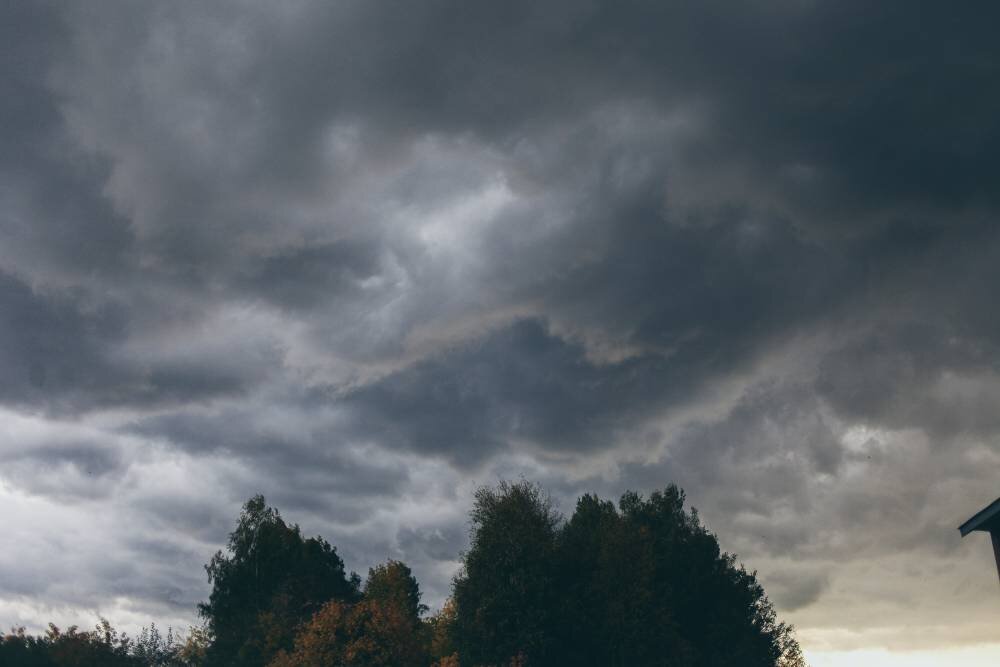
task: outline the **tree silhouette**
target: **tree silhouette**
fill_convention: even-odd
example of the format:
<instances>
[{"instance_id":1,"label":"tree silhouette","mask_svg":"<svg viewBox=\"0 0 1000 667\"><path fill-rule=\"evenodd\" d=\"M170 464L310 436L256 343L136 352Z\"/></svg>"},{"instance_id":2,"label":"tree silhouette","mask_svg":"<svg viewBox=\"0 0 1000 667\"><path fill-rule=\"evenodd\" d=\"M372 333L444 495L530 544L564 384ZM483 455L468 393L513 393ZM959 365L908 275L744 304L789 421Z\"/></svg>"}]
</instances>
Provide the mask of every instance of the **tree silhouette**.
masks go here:
<instances>
[{"instance_id":1,"label":"tree silhouette","mask_svg":"<svg viewBox=\"0 0 1000 667\"><path fill-rule=\"evenodd\" d=\"M502 664L524 653L531 656L532 661L542 664L550 657L556 620L558 595L555 556L559 519L547 497L538 486L525 481L513 483L502 482L495 488L484 487L477 491L470 515L472 526L470 547L463 560L464 569L454 581L454 599L457 615L453 625L454 641L463 662L474 664Z\"/></svg>"},{"instance_id":2,"label":"tree silhouette","mask_svg":"<svg viewBox=\"0 0 1000 667\"><path fill-rule=\"evenodd\" d=\"M329 600L354 601L359 596L357 579L346 577L343 562L333 547L320 537L303 539L298 525L286 525L277 510L267 506L264 497L258 494L245 503L235 531L230 534L227 553L217 552L206 567L209 581L213 586L209 601L198 606L213 638L206 655L206 664L223 666L236 665L252 667L266 664L280 649L290 649L296 628Z\"/></svg>"},{"instance_id":3,"label":"tree silhouette","mask_svg":"<svg viewBox=\"0 0 1000 667\"><path fill-rule=\"evenodd\" d=\"M95 630L80 632L76 625L63 630L51 623L43 636L26 635L24 628L17 628L0 637L0 665L7 667L92 667L98 665L109 667L154 667L167 663L150 661L149 656L141 655L136 652L137 645L124 634L119 634L106 619L102 618ZM155 659L164 658L167 652L161 641L160 648L164 649ZM148 641L149 631L144 629L144 636Z\"/></svg>"},{"instance_id":4,"label":"tree silhouette","mask_svg":"<svg viewBox=\"0 0 1000 667\"><path fill-rule=\"evenodd\" d=\"M357 575L348 576L335 549L320 537L303 538L298 525L289 525L258 495L246 502L224 553L218 551L205 568L213 590L208 601L198 606L206 624L180 641L150 625L132 640L102 619L95 631L61 630L52 624L44 636L30 636L21 628L0 637L0 665L15 667L264 667L556 667L561 665L615 667L805 667L791 628L779 621L757 578L721 549L715 536L702 525L695 510L685 510L685 494L673 484L646 497L627 491L616 504L588 494L580 498L570 519L564 522L539 486L521 480L478 489L471 512L470 548L462 556L463 568L453 581L453 594L439 613L424 621L419 586L409 567L394 559L370 569L363 588Z\"/></svg>"},{"instance_id":5,"label":"tree silhouette","mask_svg":"<svg viewBox=\"0 0 1000 667\"><path fill-rule=\"evenodd\" d=\"M618 508L591 495L579 499L575 513L561 532L558 556L564 592L560 652L572 664L621 666L671 664L679 667L800 665L802 659L789 627L777 622L774 610L753 574L738 565L734 556L721 552L717 539L703 527L695 511L684 511L684 493L673 484L645 499L631 491L622 496Z\"/></svg>"},{"instance_id":6,"label":"tree silhouette","mask_svg":"<svg viewBox=\"0 0 1000 667\"><path fill-rule=\"evenodd\" d=\"M450 633L463 665L553 665L717 667L736 665L748 667L798 667L804 663L790 627L776 621L775 613L755 575L737 564L735 557L721 552L717 539L703 527L695 511L685 512L683 492L673 484L645 499L631 491L623 495L617 507L592 495L582 496L570 521L562 525L540 488L524 481L480 489L471 513L471 546L464 558L464 569L454 581L455 617L449 621Z\"/></svg>"}]
</instances>

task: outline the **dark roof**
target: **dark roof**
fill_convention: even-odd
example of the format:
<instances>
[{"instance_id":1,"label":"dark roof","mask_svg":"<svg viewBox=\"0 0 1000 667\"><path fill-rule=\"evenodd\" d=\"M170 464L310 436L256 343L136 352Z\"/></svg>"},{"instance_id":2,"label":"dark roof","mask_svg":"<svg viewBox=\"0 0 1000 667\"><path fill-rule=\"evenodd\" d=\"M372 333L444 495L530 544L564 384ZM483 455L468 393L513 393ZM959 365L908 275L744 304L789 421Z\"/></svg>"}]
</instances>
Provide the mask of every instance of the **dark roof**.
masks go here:
<instances>
[{"instance_id":1,"label":"dark roof","mask_svg":"<svg viewBox=\"0 0 1000 667\"><path fill-rule=\"evenodd\" d=\"M961 525L959 529L962 537L973 531L980 530L989 530L1000 525L1000 497L988 506L981 510Z\"/></svg>"}]
</instances>

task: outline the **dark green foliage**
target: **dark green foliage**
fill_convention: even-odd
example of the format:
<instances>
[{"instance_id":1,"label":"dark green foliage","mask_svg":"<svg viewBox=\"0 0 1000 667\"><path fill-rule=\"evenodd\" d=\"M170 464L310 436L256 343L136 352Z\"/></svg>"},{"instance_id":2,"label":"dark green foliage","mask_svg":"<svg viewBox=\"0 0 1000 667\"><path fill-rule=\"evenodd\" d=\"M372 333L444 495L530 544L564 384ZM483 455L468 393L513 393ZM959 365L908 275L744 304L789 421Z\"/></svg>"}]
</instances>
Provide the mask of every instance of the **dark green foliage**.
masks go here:
<instances>
[{"instance_id":1,"label":"dark green foliage","mask_svg":"<svg viewBox=\"0 0 1000 667\"><path fill-rule=\"evenodd\" d=\"M321 538L303 538L297 525L287 525L276 510L267 506L263 496L257 495L245 504L236 528L229 538L228 553L218 552L205 568L213 588L209 601L198 606L214 639L207 653L207 664L223 666L237 665L250 667L263 665L281 649L290 649L296 628L329 600L353 601L359 596L357 579L346 577L343 562L332 546Z\"/></svg>"},{"instance_id":2,"label":"dark green foliage","mask_svg":"<svg viewBox=\"0 0 1000 667\"><path fill-rule=\"evenodd\" d=\"M471 545L464 558L464 570L454 581L454 598L457 614L453 627L454 641L464 664L501 664L523 652L541 663L551 654L559 593L557 586L556 542L559 520L548 499L537 486L523 481L512 484L502 481L497 488L481 488L476 494L471 516L472 526Z\"/></svg>"},{"instance_id":3,"label":"dark green foliage","mask_svg":"<svg viewBox=\"0 0 1000 667\"><path fill-rule=\"evenodd\" d=\"M26 634L23 628L14 629L9 633L0 637L0 665L7 667L164 667L183 664L172 659L172 643L165 640L160 636L154 625L143 629L138 640L134 641L116 631L107 620L102 619L94 631L80 632L75 625L64 631L50 623L45 636L34 636ZM156 639L151 642L151 638L155 633Z\"/></svg>"},{"instance_id":4,"label":"dark green foliage","mask_svg":"<svg viewBox=\"0 0 1000 667\"><path fill-rule=\"evenodd\" d=\"M634 545L629 544L621 521L613 504L585 494L578 502L576 512L562 530L559 547L559 583L565 599L561 606L562 621L556 631L563 655L569 664L586 664L603 659L609 664L620 664L628 653L627 646L635 643L642 630L630 622L647 599L646 592L636 585L633 567L638 567ZM666 618L656 624L662 634L668 632L669 623Z\"/></svg>"},{"instance_id":5,"label":"dark green foliage","mask_svg":"<svg viewBox=\"0 0 1000 667\"><path fill-rule=\"evenodd\" d=\"M735 557L721 552L717 540L701 524L695 511L685 512L683 491L672 485L645 500L633 492L624 494L617 508L588 495L580 499L576 513L562 531L559 557L567 593L563 609L563 652L577 665L658 665L667 660L678 667L710 667L732 665L771 667L781 662L793 664L797 654L787 627L776 623L774 612L755 576L736 564Z\"/></svg>"},{"instance_id":6,"label":"dark green foliage","mask_svg":"<svg viewBox=\"0 0 1000 667\"><path fill-rule=\"evenodd\" d=\"M626 492L617 507L590 494L581 498L570 521L563 526L538 488L523 482L479 491L472 514L472 541L463 573L456 578L454 588L457 616L452 623L453 640L464 664L509 664L512 658L533 665L721 667L793 667L803 663L789 627L777 622L771 605L754 575L737 565L734 557L721 552L716 538L701 525L696 513L684 511L684 494L673 485L646 498Z\"/></svg>"}]
</instances>

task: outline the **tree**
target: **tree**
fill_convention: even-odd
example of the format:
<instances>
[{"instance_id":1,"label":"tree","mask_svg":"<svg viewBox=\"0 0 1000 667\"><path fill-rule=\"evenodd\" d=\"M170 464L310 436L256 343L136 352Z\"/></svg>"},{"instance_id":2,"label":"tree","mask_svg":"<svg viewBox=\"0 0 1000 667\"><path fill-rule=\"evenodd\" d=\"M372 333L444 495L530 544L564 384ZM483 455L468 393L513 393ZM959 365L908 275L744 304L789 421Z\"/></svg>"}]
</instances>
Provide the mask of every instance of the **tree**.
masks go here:
<instances>
[{"instance_id":1,"label":"tree","mask_svg":"<svg viewBox=\"0 0 1000 667\"><path fill-rule=\"evenodd\" d=\"M646 596L630 568L640 566L635 558L634 547L627 538L614 504L589 494L579 498L575 513L560 532L557 557L559 589L564 593L560 606L560 622L556 630L559 657L569 664L591 664L602 661L609 665L622 664L624 660L624 647L636 643L629 625Z\"/></svg>"},{"instance_id":2,"label":"tree","mask_svg":"<svg viewBox=\"0 0 1000 667\"><path fill-rule=\"evenodd\" d=\"M302 538L298 525L289 525L258 495L246 502L225 553L217 552L205 569L213 586L209 601L198 606L206 622L180 641L150 625L132 640L103 619L93 632L79 632L75 626L63 631L51 624L44 636L29 636L20 628L0 637L0 665L15 667L211 667L215 666L324 667L546 667L550 666L805 667L790 626L780 622L755 575L721 550L717 538L702 525L695 510L685 510L685 494L673 484L646 497L627 491L617 505L588 494L579 499L572 517L564 523L539 487L525 481L478 489L471 513L471 542L453 586L453 595L438 614L425 621L420 589L409 566L392 560L370 569L364 587L355 573L348 577L337 551L321 538Z\"/></svg>"},{"instance_id":3,"label":"tree","mask_svg":"<svg viewBox=\"0 0 1000 667\"><path fill-rule=\"evenodd\" d=\"M200 667L205 664L208 649L211 644L211 635L208 629L204 627L197 627L191 626L187 636L178 648L176 654L178 663L184 667Z\"/></svg>"},{"instance_id":4,"label":"tree","mask_svg":"<svg viewBox=\"0 0 1000 667\"><path fill-rule=\"evenodd\" d=\"M458 667L458 656L453 637L457 614L456 606L453 598L448 598L438 613L428 619L427 624L430 637L430 653L435 662L436 667Z\"/></svg>"},{"instance_id":5,"label":"tree","mask_svg":"<svg viewBox=\"0 0 1000 667\"><path fill-rule=\"evenodd\" d=\"M293 652L280 651L269 667L325 667L329 665L348 665L360 667L425 667L429 661L429 636L418 617L425 608L421 605L419 588L408 567L397 560L370 569L363 600L354 604L332 601L323 606L296 635Z\"/></svg>"},{"instance_id":6,"label":"tree","mask_svg":"<svg viewBox=\"0 0 1000 667\"><path fill-rule=\"evenodd\" d=\"M622 496L617 510L612 504L587 495L580 499L573 516L561 532L558 552L564 597L559 652L569 664L622 666L671 664L680 667L711 667L729 665L753 667L800 666L803 660L789 627L776 621L776 615L755 576L738 565L734 556L721 552L717 539L703 527L695 511L684 511L685 496L678 487L671 485L645 499L631 491Z\"/></svg>"},{"instance_id":7,"label":"tree","mask_svg":"<svg viewBox=\"0 0 1000 667\"><path fill-rule=\"evenodd\" d=\"M165 638L155 624L151 623L150 625L141 629L138 635L132 643L130 653L144 665L151 667L172 667L181 663L178 657L180 646L176 641L172 629L169 628Z\"/></svg>"},{"instance_id":8,"label":"tree","mask_svg":"<svg viewBox=\"0 0 1000 667\"><path fill-rule=\"evenodd\" d=\"M545 664L550 659L558 599L555 553L559 517L539 487L525 481L515 483L502 482L495 488L484 487L478 490L470 516L472 525L470 547L463 559L464 570L455 578L453 589L457 615L453 624L453 639L464 664L502 664L525 655L532 663Z\"/></svg>"},{"instance_id":9,"label":"tree","mask_svg":"<svg viewBox=\"0 0 1000 667\"><path fill-rule=\"evenodd\" d=\"M0 663L6 667L91 667L95 665L110 667L144 667L147 663L133 654L134 645L128 637L115 631L107 620L102 619L94 631L80 632L76 626L71 626L64 631L51 622L44 636L28 636L22 628L17 628L0 638Z\"/></svg>"},{"instance_id":10,"label":"tree","mask_svg":"<svg viewBox=\"0 0 1000 667\"><path fill-rule=\"evenodd\" d=\"M685 511L683 492L673 484L646 499L633 492L624 493L617 507L590 494L580 498L573 516L564 525L538 487L523 481L478 490L471 516L471 545L464 557L464 571L454 580L454 615L435 621L435 657L451 659L447 651L453 647L464 665L560 665L638 667L669 664L673 667L801 667L804 663L789 626L778 622L774 611L755 575L738 564L735 557L722 552L715 536L703 527L695 510Z\"/></svg>"},{"instance_id":11,"label":"tree","mask_svg":"<svg viewBox=\"0 0 1000 667\"><path fill-rule=\"evenodd\" d=\"M420 602L421 595L418 584L409 567L400 561L390 560L385 563L370 569L364 589L365 599L379 601L395 605L405 612L414 622L418 622L421 615L427 611L427 607Z\"/></svg>"},{"instance_id":12,"label":"tree","mask_svg":"<svg viewBox=\"0 0 1000 667\"><path fill-rule=\"evenodd\" d=\"M357 577L346 577L343 562L333 547L320 537L303 539L298 525L286 525L277 510L267 506L264 497L258 494L245 503L236 528L229 536L228 553L217 552L206 567L209 581L213 586L209 601L198 606L213 640L206 652L206 664L224 666L236 665L252 667L266 664L279 650L290 649L296 628L330 600L352 602L359 597Z\"/></svg>"}]
</instances>

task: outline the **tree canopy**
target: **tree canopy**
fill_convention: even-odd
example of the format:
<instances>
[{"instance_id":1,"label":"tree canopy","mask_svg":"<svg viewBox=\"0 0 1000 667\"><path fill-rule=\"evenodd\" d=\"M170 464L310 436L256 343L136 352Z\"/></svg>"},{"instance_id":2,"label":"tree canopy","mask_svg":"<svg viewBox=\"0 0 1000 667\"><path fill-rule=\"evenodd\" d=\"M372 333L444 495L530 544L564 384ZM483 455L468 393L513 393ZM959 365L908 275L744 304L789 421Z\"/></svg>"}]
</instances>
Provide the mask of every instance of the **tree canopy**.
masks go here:
<instances>
[{"instance_id":1,"label":"tree canopy","mask_svg":"<svg viewBox=\"0 0 1000 667\"><path fill-rule=\"evenodd\" d=\"M15 667L329 667L555 667L564 665L614 667L803 667L805 663L789 626L780 622L757 577L720 549L717 538L702 525L696 511L685 509L685 494L673 484L646 497L627 491L616 504L589 494L580 497L570 518L563 519L540 487L521 480L478 489L470 514L470 541L450 597L438 613L427 618L417 580L407 565L394 559L370 568L363 586L357 574L348 574L336 549L320 537L305 538L259 495L246 502L225 550L217 552L205 567L212 589L208 601L198 606L205 624L181 639L148 625L135 639L116 632L105 619L93 632L61 631L54 625L41 637L16 629L0 638L0 664Z\"/></svg>"},{"instance_id":2,"label":"tree canopy","mask_svg":"<svg viewBox=\"0 0 1000 667\"><path fill-rule=\"evenodd\" d=\"M291 648L296 628L331 600L351 602L359 597L357 578L348 577L336 549L320 537L303 538L298 525L286 525L277 510L268 506L263 496L257 495L246 502L234 531L230 534L227 553L217 552L206 566L209 581L213 586L209 600L198 607L213 638L207 653L207 665L228 667L234 665L251 667L265 665L279 650Z\"/></svg>"},{"instance_id":3,"label":"tree canopy","mask_svg":"<svg viewBox=\"0 0 1000 667\"><path fill-rule=\"evenodd\" d=\"M678 667L775 666L791 667L802 664L801 654L788 626L778 622L772 606L753 573L738 565L734 556L721 552L716 537L703 527L695 511L685 512L683 492L673 484L645 499L633 492L624 493L617 506L590 494L581 497L571 518L563 524L540 488L525 481L479 490L472 512L471 544L454 587L456 614L452 630L459 655L473 664L585 665L606 666L674 665Z\"/></svg>"},{"instance_id":4,"label":"tree canopy","mask_svg":"<svg viewBox=\"0 0 1000 667\"><path fill-rule=\"evenodd\" d=\"M352 604L331 600L301 628L295 640L294 651L282 652L270 663L270 667L323 667L329 665L363 665L367 667L426 667L430 661L429 650L430 635L421 622L420 615L426 608L421 604L418 584L406 565L395 560L370 569L362 600Z\"/></svg>"},{"instance_id":5,"label":"tree canopy","mask_svg":"<svg viewBox=\"0 0 1000 667\"><path fill-rule=\"evenodd\" d=\"M461 656L475 664L497 664L521 654L529 654L535 662L545 663L552 654L554 636L551 631L557 623L559 592L557 588L558 563L556 549L560 520L548 499L538 487L525 483L501 482L496 488L484 487L477 492L470 516L472 524L471 545L464 558L464 569L454 581L454 596L457 612L454 628L455 642Z\"/></svg>"},{"instance_id":6,"label":"tree canopy","mask_svg":"<svg viewBox=\"0 0 1000 667\"><path fill-rule=\"evenodd\" d=\"M75 625L62 630L51 622L43 635L35 636L26 633L24 628L15 628L5 635L0 635L0 665L14 667L194 667L202 664L199 648L202 636L195 630L185 641L179 641L170 629L164 637L154 624L144 627L134 639L115 630L108 620L102 618L93 631L81 631Z\"/></svg>"}]
</instances>

